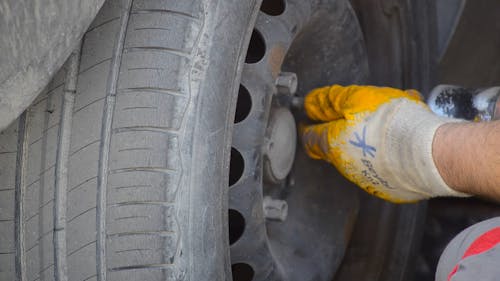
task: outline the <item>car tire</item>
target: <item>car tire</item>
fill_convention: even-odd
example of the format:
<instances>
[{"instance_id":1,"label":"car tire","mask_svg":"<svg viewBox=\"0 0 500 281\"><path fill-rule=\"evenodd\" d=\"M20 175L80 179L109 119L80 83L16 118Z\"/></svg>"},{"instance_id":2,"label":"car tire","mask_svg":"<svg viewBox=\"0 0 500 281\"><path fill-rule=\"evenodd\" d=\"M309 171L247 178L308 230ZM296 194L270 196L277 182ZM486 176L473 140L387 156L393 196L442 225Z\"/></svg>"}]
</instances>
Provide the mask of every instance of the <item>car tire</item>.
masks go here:
<instances>
[{"instance_id":1,"label":"car tire","mask_svg":"<svg viewBox=\"0 0 500 281\"><path fill-rule=\"evenodd\" d=\"M73 53L63 69L55 77L46 89L23 114L0 135L0 181L2 185L0 201L0 280L230 280L230 269L227 224L227 184L232 122L225 122L234 116L239 77L259 3L253 0L227 1L192 0L188 1L140 0L108 0L85 35L80 49Z\"/></svg>"}]
</instances>

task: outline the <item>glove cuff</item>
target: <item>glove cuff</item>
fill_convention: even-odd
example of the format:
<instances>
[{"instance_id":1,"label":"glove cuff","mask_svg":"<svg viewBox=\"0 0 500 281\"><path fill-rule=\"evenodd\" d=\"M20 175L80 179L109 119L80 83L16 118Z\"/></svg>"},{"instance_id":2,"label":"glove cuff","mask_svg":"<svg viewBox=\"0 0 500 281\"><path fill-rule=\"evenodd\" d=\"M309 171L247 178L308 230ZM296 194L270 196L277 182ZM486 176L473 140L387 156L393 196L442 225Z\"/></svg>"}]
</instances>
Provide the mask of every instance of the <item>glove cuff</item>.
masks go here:
<instances>
[{"instance_id":1,"label":"glove cuff","mask_svg":"<svg viewBox=\"0 0 500 281\"><path fill-rule=\"evenodd\" d=\"M386 144L386 151L394 151L387 154L388 162L398 167L398 174L392 175L395 180L397 185L427 197L447 196L466 197L471 195L456 191L448 186L441 176L435 164L432 154L432 149L434 137L437 129L443 124L453 122L463 122L462 120L440 117L435 115L423 104L416 104L415 102L404 100L398 100L387 131Z\"/></svg>"}]
</instances>

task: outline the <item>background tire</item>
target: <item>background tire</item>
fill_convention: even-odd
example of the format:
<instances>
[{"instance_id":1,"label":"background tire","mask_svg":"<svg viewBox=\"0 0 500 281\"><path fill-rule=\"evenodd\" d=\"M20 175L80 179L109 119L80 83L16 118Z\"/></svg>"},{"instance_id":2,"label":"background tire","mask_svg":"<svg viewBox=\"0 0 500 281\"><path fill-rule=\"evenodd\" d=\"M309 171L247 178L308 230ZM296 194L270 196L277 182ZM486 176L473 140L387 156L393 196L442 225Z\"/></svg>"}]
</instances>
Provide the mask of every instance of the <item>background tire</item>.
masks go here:
<instances>
[{"instance_id":1,"label":"background tire","mask_svg":"<svg viewBox=\"0 0 500 281\"><path fill-rule=\"evenodd\" d=\"M84 37L81 49L74 53L64 68L20 118L0 135L0 202L0 280L227 280L230 275L227 224L227 190L229 147L234 106L242 64L258 8L257 1L222 1L108 0Z\"/></svg>"},{"instance_id":2,"label":"background tire","mask_svg":"<svg viewBox=\"0 0 500 281\"><path fill-rule=\"evenodd\" d=\"M411 88L419 90L425 97L435 85L436 81L437 48L436 43L436 1L406 1L402 0L390 1L379 0L369 1L351 0L364 34L371 76L370 84L407 89ZM336 276L336 281L351 280L414 280L415 265L423 234L427 205L426 201L415 204L392 204L364 194L360 199L360 213L343 263Z\"/></svg>"}]
</instances>

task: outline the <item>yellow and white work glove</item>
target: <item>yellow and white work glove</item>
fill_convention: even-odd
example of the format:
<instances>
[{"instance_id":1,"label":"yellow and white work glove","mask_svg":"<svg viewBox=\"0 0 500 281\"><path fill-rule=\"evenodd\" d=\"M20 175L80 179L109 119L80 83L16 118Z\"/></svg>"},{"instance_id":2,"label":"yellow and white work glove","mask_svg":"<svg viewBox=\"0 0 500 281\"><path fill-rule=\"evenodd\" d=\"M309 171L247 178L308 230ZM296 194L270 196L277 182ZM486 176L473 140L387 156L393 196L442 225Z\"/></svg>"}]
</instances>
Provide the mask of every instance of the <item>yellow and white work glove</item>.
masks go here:
<instances>
[{"instance_id":1,"label":"yellow and white work glove","mask_svg":"<svg viewBox=\"0 0 500 281\"><path fill-rule=\"evenodd\" d=\"M468 196L450 188L441 177L434 163L432 155L432 143L437 127L455 120L435 116L422 101L418 92L414 90L404 91L385 87L363 86L335 86L315 89L306 96L304 103L306 112L310 119L324 123L302 127L302 137L306 152L312 158L326 160L335 166L340 173L366 191L378 197L396 203L413 202L423 199L440 196Z\"/></svg>"}]
</instances>

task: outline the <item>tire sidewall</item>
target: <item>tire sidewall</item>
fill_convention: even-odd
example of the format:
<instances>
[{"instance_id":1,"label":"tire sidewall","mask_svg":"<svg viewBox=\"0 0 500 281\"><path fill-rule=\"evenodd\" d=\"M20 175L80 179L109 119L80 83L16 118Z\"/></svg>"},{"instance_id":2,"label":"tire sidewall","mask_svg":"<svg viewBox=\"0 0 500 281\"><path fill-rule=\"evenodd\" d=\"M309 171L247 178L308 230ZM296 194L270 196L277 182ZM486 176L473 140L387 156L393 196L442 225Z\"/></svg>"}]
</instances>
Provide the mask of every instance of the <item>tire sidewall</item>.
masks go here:
<instances>
[{"instance_id":1,"label":"tire sidewall","mask_svg":"<svg viewBox=\"0 0 500 281\"><path fill-rule=\"evenodd\" d=\"M237 0L235 1L206 1L204 24L200 42L190 72L191 101L187 110L187 121L184 125L185 134L181 146L182 158L187 160L182 163L184 173L181 178L181 189L179 195L178 217L181 222L182 233L181 246L182 255L187 255L181 262L188 271L189 280L231 280L227 213L228 207L228 184L230 149L233 122L240 79L247 47L261 0Z\"/></svg>"}]
</instances>

